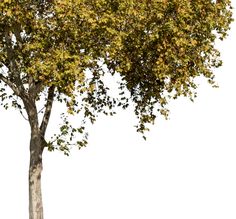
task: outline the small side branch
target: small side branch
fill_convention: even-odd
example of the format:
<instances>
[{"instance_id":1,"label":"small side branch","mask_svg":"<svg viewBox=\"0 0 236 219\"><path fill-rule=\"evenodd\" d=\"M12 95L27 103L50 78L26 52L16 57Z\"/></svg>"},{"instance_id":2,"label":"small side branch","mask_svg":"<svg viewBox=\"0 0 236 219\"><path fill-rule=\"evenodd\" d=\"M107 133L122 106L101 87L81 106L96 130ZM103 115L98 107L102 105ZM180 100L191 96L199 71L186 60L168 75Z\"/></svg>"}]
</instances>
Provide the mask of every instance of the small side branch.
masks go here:
<instances>
[{"instance_id":1,"label":"small side branch","mask_svg":"<svg viewBox=\"0 0 236 219\"><path fill-rule=\"evenodd\" d=\"M16 87L14 83L13 83L7 78L1 74L0 75L0 80L1 80L10 87L17 96L20 96L20 90Z\"/></svg>"},{"instance_id":2,"label":"small side branch","mask_svg":"<svg viewBox=\"0 0 236 219\"><path fill-rule=\"evenodd\" d=\"M53 86L51 86L48 91L48 95L47 100L45 107L44 115L40 126L41 135L44 136L46 131L51 113L52 107L54 96L55 87Z\"/></svg>"},{"instance_id":3,"label":"small side branch","mask_svg":"<svg viewBox=\"0 0 236 219\"><path fill-rule=\"evenodd\" d=\"M22 110L20 110L20 113L25 120L28 121L30 120L28 119L27 119L25 115L24 115Z\"/></svg>"}]
</instances>

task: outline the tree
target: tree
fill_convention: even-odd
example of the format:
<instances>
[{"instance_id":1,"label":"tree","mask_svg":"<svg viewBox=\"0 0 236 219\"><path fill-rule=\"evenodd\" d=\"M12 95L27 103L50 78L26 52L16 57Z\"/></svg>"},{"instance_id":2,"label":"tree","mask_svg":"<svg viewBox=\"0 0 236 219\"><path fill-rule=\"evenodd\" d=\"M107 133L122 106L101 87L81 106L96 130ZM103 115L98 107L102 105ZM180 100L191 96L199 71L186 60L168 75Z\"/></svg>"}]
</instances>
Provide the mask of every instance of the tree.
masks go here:
<instances>
[{"instance_id":1,"label":"tree","mask_svg":"<svg viewBox=\"0 0 236 219\"><path fill-rule=\"evenodd\" d=\"M96 122L97 116L101 113L113 115L118 107L125 109L131 104L134 108L134 112L138 119L137 131L143 134L148 129L146 125L154 122L158 113L168 117L168 111L166 107L170 99L186 96L192 100L196 95L197 86L195 79L200 76L204 76L210 84L215 85L213 69L222 65L220 54L214 45L215 40L225 38L232 20L231 5L230 0L219 1L205 0L141 0L137 1L131 0L37 0L2 0L0 4L0 89L1 105L6 108L14 107L27 117L31 130L29 178L29 219L43 219L43 211L41 189L42 153L45 148L51 151L58 149L69 155L69 145L76 145L80 148L86 146L87 141L86 122ZM58 102L66 108L61 115L62 122L58 132L48 140L45 136L52 109L53 102ZM111 86L106 81L107 76L120 77L118 88ZM70 122L69 117L77 114L81 115L76 128Z\"/></svg>"}]
</instances>

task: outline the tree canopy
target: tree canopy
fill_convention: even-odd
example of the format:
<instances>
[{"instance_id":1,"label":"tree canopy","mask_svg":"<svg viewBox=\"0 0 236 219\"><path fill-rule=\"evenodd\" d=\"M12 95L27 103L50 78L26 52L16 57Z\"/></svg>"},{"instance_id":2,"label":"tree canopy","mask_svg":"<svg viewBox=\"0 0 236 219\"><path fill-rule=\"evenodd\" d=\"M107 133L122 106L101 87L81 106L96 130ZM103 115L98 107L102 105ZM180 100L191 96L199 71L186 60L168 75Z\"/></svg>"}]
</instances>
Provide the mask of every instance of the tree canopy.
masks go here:
<instances>
[{"instance_id":1,"label":"tree canopy","mask_svg":"<svg viewBox=\"0 0 236 219\"><path fill-rule=\"evenodd\" d=\"M1 0L0 5L0 92L1 102L7 109L10 105L28 113L31 126L34 122L30 117L28 108L39 102L45 101L45 106L40 127L42 134L45 134L53 101L58 101L65 104L67 111L63 116L63 123L60 129L60 134L48 144L48 148L52 150L58 145L63 152L68 150L67 146L73 138L75 132L84 133L84 124L77 128L73 128L68 121L66 114L81 114L84 122L88 119L93 123L99 113L112 114L118 105L125 109L130 105L134 105L134 111L138 118L137 130L142 133L146 130L145 124L153 122L158 114L168 115L167 105L170 99L185 96L191 99L195 98L197 85L195 79L202 75L214 86L214 68L221 66L220 53L215 47L215 41L226 37L232 19L231 4L229 0L216 1L208 0L95 0ZM110 90L114 89L104 82L105 75L119 76L121 80L118 86L119 93L116 97L111 94ZM80 147L86 145L86 139L77 142Z\"/></svg>"},{"instance_id":2,"label":"tree canopy","mask_svg":"<svg viewBox=\"0 0 236 219\"><path fill-rule=\"evenodd\" d=\"M148 130L146 125L155 121L156 116L161 115L168 116L167 104L170 100L183 96L193 99L196 95L197 86L196 78L203 76L214 86L214 69L222 65L220 54L215 45L217 39L223 40L227 35L232 18L231 5L230 0L81 0L0 0L0 103L4 108L15 107L28 119L31 133L30 141L29 190L29 219L43 219L43 209L41 187L42 157L45 146L50 150L58 149L69 155L70 144L76 144L81 148L87 144L87 136L85 128L87 121L94 122L100 113L113 115L119 107L125 109L131 105L138 119L137 131L143 133ZM49 123L53 102L58 102L66 108L61 115L62 122L57 133L50 139L44 138ZM76 128L70 121L68 115L79 115ZM108 78L119 79L116 87Z\"/></svg>"}]
</instances>

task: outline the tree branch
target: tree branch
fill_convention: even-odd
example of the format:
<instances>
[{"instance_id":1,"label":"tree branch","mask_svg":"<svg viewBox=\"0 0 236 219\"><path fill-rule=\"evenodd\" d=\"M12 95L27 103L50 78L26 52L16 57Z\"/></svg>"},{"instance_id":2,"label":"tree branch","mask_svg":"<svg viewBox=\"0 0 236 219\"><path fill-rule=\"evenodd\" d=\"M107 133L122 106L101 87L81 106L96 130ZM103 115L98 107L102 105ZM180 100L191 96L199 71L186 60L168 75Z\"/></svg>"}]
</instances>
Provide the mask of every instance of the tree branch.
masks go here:
<instances>
[{"instance_id":1,"label":"tree branch","mask_svg":"<svg viewBox=\"0 0 236 219\"><path fill-rule=\"evenodd\" d=\"M12 47L12 34L9 28L5 28L5 36L6 44L5 44L7 55L7 59L9 63L9 72L12 74L9 74L9 75L14 82L14 83L17 87L21 95L25 91L24 87L20 78L20 74L18 70L18 66L17 65L15 52L13 48Z\"/></svg>"},{"instance_id":2,"label":"tree branch","mask_svg":"<svg viewBox=\"0 0 236 219\"><path fill-rule=\"evenodd\" d=\"M32 99L36 99L38 94L44 89L44 85L43 81L36 82L32 76L30 75L28 75L28 80L29 92L27 92L31 95Z\"/></svg>"},{"instance_id":3,"label":"tree branch","mask_svg":"<svg viewBox=\"0 0 236 219\"><path fill-rule=\"evenodd\" d=\"M9 86L17 96L20 96L20 90L16 87L14 83L12 83L9 79L5 77L1 74L0 75L0 80L1 80Z\"/></svg>"},{"instance_id":4,"label":"tree branch","mask_svg":"<svg viewBox=\"0 0 236 219\"><path fill-rule=\"evenodd\" d=\"M52 106L53 102L55 87L53 86L51 86L48 91L48 95L47 100L45 107L44 115L40 126L40 131L42 136L44 136L46 131L51 113Z\"/></svg>"},{"instance_id":5,"label":"tree branch","mask_svg":"<svg viewBox=\"0 0 236 219\"><path fill-rule=\"evenodd\" d=\"M16 23L13 28L13 32L15 36L20 49L21 51L22 47L23 39L22 40L21 33L21 27L20 23Z\"/></svg>"}]
</instances>

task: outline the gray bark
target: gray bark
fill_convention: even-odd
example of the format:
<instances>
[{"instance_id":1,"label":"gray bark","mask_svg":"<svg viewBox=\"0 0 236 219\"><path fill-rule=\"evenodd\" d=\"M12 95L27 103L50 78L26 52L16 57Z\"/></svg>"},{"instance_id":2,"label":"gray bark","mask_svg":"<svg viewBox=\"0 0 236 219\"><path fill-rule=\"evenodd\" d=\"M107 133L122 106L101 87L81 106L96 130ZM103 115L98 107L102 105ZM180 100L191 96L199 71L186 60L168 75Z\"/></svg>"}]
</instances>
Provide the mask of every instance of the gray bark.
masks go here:
<instances>
[{"instance_id":1,"label":"gray bark","mask_svg":"<svg viewBox=\"0 0 236 219\"><path fill-rule=\"evenodd\" d=\"M29 219L43 219L43 205L41 187L41 175L43 167L42 160L43 149L47 144L44 138L47 126L49 121L52 108L54 93L54 86L49 88L47 101L45 105L45 110L43 118L40 126L39 126L37 110L36 105L34 101L30 101L26 99L23 99L26 109L28 115L29 121L31 128L30 153L29 179ZM35 99L31 97L31 99Z\"/></svg>"},{"instance_id":2,"label":"gray bark","mask_svg":"<svg viewBox=\"0 0 236 219\"><path fill-rule=\"evenodd\" d=\"M41 189L41 175L43 167L42 163L43 143L42 138L39 131L33 131L31 135L30 148L30 156L29 177L29 219L43 219L43 205Z\"/></svg>"}]
</instances>

